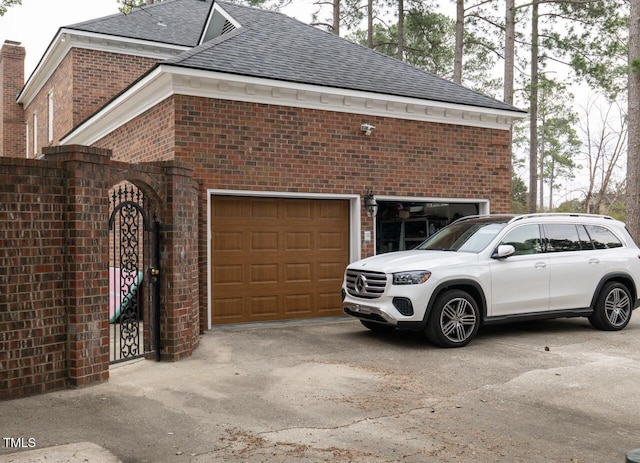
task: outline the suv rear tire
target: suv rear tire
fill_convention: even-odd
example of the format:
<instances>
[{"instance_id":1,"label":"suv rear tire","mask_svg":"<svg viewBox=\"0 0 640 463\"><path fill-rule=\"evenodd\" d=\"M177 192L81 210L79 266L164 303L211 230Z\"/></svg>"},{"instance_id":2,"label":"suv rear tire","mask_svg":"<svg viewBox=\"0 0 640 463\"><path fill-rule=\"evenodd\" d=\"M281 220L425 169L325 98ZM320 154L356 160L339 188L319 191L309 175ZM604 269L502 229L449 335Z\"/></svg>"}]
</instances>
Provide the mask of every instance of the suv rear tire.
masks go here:
<instances>
[{"instance_id":1,"label":"suv rear tire","mask_svg":"<svg viewBox=\"0 0 640 463\"><path fill-rule=\"evenodd\" d=\"M632 297L626 286L618 282L610 282L605 284L598 296L595 304L593 313L589 317L589 321L594 328L606 331L613 331L622 330L630 321L632 310Z\"/></svg>"},{"instance_id":2,"label":"suv rear tire","mask_svg":"<svg viewBox=\"0 0 640 463\"><path fill-rule=\"evenodd\" d=\"M425 331L427 337L432 343L442 347L453 348L466 346L477 334L480 324L480 313L476 301L465 291L458 289L453 289L445 292L438 297L432 309Z\"/></svg>"}]
</instances>

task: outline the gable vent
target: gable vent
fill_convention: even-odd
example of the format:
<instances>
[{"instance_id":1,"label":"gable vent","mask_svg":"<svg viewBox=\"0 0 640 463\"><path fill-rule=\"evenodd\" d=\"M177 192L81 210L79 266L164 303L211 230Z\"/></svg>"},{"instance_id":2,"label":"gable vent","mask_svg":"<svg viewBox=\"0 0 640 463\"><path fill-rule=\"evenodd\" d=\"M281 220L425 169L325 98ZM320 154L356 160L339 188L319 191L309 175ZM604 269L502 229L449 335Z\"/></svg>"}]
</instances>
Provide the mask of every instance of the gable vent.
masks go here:
<instances>
[{"instance_id":1,"label":"gable vent","mask_svg":"<svg viewBox=\"0 0 640 463\"><path fill-rule=\"evenodd\" d=\"M236 28L230 21L226 20L223 26L221 33L221 35L225 34L232 31L236 29Z\"/></svg>"}]
</instances>

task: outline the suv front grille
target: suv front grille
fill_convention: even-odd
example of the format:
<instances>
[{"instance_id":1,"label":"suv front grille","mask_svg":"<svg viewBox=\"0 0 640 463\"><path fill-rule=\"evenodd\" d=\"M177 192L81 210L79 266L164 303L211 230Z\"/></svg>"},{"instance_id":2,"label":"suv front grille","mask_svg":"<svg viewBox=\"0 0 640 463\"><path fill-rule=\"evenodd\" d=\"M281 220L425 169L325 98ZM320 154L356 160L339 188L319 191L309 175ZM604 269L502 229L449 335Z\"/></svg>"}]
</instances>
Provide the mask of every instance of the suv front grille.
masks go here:
<instances>
[{"instance_id":1,"label":"suv front grille","mask_svg":"<svg viewBox=\"0 0 640 463\"><path fill-rule=\"evenodd\" d=\"M379 297L384 293L387 279L386 274L378 272L371 272L347 269L346 277L347 289L350 295L357 297L368 299L374 299Z\"/></svg>"}]
</instances>

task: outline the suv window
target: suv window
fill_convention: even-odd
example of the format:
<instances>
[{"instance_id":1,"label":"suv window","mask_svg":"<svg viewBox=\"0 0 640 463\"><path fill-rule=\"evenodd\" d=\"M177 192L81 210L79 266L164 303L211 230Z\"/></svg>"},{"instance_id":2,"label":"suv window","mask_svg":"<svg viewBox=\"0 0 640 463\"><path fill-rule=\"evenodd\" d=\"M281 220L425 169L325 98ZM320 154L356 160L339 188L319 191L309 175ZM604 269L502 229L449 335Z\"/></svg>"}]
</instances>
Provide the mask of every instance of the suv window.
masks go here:
<instances>
[{"instance_id":1,"label":"suv window","mask_svg":"<svg viewBox=\"0 0 640 463\"><path fill-rule=\"evenodd\" d=\"M544 228L546 239L546 252L553 252L580 251L581 249L581 241L575 224L545 224Z\"/></svg>"},{"instance_id":2,"label":"suv window","mask_svg":"<svg viewBox=\"0 0 640 463\"><path fill-rule=\"evenodd\" d=\"M577 228L581 246L582 250L593 250L594 246L589 236L584 227L584 225L578 225Z\"/></svg>"},{"instance_id":3,"label":"suv window","mask_svg":"<svg viewBox=\"0 0 640 463\"><path fill-rule=\"evenodd\" d=\"M595 225L586 225L586 229L596 249L605 249L621 247L623 246L619 239L614 235L611 231L604 227Z\"/></svg>"},{"instance_id":4,"label":"suv window","mask_svg":"<svg viewBox=\"0 0 640 463\"><path fill-rule=\"evenodd\" d=\"M506 220L495 220L480 219L459 222L449 225L433 235L415 249L422 250L439 250L477 253L483 250L497 235L506 225Z\"/></svg>"},{"instance_id":5,"label":"suv window","mask_svg":"<svg viewBox=\"0 0 640 463\"><path fill-rule=\"evenodd\" d=\"M539 225L534 224L517 227L506 234L501 243L507 245L512 245L515 249L514 255L524 255L542 253L542 243L539 229Z\"/></svg>"}]
</instances>

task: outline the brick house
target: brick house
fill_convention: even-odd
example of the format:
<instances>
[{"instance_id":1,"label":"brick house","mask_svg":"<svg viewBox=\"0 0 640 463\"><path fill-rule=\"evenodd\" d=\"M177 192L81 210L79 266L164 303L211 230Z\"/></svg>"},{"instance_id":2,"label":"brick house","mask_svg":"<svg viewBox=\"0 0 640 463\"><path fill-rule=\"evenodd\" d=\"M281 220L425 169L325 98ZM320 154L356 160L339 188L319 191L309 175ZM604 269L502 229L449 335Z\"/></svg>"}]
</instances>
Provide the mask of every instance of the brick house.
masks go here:
<instances>
[{"instance_id":1,"label":"brick house","mask_svg":"<svg viewBox=\"0 0 640 463\"><path fill-rule=\"evenodd\" d=\"M60 28L32 75L24 82L24 49L17 43L5 41L0 58L1 99L0 156L37 158L57 146L79 145L110 150L113 162L160 165L170 161L189 168L198 186L195 211L171 198L176 218L183 213L194 226L194 243L173 242L174 261L185 260L184 268L176 264L167 282L166 310L174 314L189 306L183 323L172 325L177 338L184 329L204 330L219 324L340 315L340 287L345 264L366 255L408 248L457 217L470 214L509 212L511 125L525 113L513 107L277 13L215 0L168 0L125 15L114 15ZM377 217L367 217L363 198L371 191L379 206ZM196 281L176 291L178 279Z\"/></svg>"}]
</instances>

